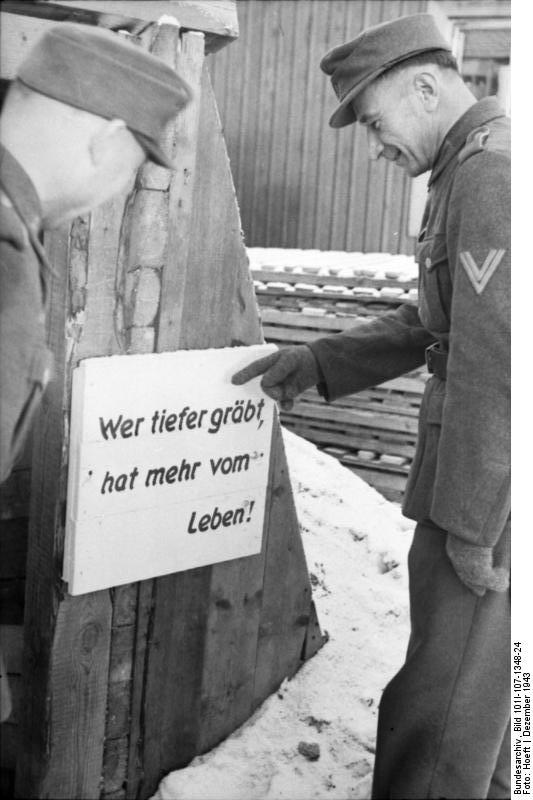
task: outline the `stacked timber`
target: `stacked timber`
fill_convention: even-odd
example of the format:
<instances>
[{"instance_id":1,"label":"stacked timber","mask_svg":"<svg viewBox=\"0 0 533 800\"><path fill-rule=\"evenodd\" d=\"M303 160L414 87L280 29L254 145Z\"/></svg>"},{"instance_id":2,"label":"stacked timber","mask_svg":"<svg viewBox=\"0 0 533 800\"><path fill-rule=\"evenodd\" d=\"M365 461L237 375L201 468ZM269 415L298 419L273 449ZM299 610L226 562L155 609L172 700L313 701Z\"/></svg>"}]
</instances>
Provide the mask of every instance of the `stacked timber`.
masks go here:
<instances>
[{"instance_id":1,"label":"stacked timber","mask_svg":"<svg viewBox=\"0 0 533 800\"><path fill-rule=\"evenodd\" d=\"M413 257L383 253L354 253L250 248L248 252L256 295L260 309L265 339L281 347L309 342L320 336L338 333L353 326L355 321L370 320L405 303L417 303L417 270ZM415 451L418 414L427 374L424 368L371 389L328 403L313 389L303 393L290 412L281 412L281 424L317 445L366 480L389 499L401 502L410 465Z\"/></svg>"}]
</instances>

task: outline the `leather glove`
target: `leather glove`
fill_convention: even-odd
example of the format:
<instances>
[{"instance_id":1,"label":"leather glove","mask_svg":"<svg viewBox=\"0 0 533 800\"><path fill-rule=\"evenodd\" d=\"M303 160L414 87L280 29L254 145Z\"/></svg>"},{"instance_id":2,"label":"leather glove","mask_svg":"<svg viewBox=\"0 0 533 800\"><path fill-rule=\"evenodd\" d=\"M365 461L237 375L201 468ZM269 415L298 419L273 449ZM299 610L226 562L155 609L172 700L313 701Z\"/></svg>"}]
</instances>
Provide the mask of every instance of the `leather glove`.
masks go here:
<instances>
[{"instance_id":1,"label":"leather glove","mask_svg":"<svg viewBox=\"0 0 533 800\"><path fill-rule=\"evenodd\" d=\"M467 588L480 597L484 595L487 589L499 592L505 591L509 585L509 572L505 567L493 566L493 549L489 547L470 544L452 534L447 533L446 551L459 578Z\"/></svg>"},{"instance_id":2,"label":"leather glove","mask_svg":"<svg viewBox=\"0 0 533 800\"><path fill-rule=\"evenodd\" d=\"M261 387L267 395L278 402L283 410L290 410L293 406L293 399L304 391L319 382L321 377L320 370L315 357L310 348L305 345L285 347L277 352L256 360L232 376L232 384L241 385L262 374Z\"/></svg>"}]
</instances>

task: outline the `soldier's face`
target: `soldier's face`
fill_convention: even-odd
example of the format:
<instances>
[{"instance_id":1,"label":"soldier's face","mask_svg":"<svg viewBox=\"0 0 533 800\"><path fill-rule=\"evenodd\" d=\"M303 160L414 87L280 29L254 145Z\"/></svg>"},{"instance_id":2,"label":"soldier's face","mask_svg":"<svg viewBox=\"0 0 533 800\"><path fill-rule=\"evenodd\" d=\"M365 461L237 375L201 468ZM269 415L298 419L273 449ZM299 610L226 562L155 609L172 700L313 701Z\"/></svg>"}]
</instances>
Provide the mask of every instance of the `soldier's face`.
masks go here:
<instances>
[{"instance_id":1,"label":"soldier's face","mask_svg":"<svg viewBox=\"0 0 533 800\"><path fill-rule=\"evenodd\" d=\"M61 168L55 171L55 185L57 190L43 205L43 227L48 228L55 228L78 215L85 214L117 195L123 193L132 186L137 170L146 158L145 152L130 132L122 125L115 125L111 122L102 122L98 125L95 133L88 136L88 142L76 145L76 150L72 152L68 150L69 139L65 144L65 154Z\"/></svg>"},{"instance_id":2,"label":"soldier's face","mask_svg":"<svg viewBox=\"0 0 533 800\"><path fill-rule=\"evenodd\" d=\"M145 152L127 128L119 128L107 137L96 159L93 158L92 193L91 206L95 207L106 201L112 197L125 191L132 182L137 170L146 158Z\"/></svg>"},{"instance_id":3,"label":"soldier's face","mask_svg":"<svg viewBox=\"0 0 533 800\"><path fill-rule=\"evenodd\" d=\"M354 110L360 123L366 127L369 156L373 161L383 157L404 169L412 178L431 168L434 155L430 126L431 121L415 92L409 90L402 80L388 79L371 83L354 101Z\"/></svg>"}]
</instances>

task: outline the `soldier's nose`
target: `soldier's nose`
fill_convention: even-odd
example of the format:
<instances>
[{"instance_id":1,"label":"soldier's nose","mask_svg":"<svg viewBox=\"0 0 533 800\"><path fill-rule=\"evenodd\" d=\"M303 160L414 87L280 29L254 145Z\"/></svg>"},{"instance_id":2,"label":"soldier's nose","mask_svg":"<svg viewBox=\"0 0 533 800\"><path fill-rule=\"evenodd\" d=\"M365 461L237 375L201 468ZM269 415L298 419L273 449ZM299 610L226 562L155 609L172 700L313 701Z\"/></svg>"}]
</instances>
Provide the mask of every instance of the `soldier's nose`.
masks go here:
<instances>
[{"instance_id":1,"label":"soldier's nose","mask_svg":"<svg viewBox=\"0 0 533 800\"><path fill-rule=\"evenodd\" d=\"M371 128L367 128L367 141L369 156L370 160L378 160L382 153L383 153L384 147L375 133Z\"/></svg>"}]
</instances>

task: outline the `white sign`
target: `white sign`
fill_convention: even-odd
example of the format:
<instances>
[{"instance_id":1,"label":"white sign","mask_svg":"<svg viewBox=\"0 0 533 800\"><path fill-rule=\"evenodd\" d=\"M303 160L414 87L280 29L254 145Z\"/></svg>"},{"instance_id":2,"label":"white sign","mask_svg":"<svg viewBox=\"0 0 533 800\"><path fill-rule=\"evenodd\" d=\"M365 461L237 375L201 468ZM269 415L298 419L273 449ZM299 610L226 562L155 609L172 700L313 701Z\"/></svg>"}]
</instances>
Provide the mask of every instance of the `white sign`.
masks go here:
<instances>
[{"instance_id":1,"label":"white sign","mask_svg":"<svg viewBox=\"0 0 533 800\"><path fill-rule=\"evenodd\" d=\"M231 375L254 360L277 350L271 345L86 359L74 370L73 379L66 534L63 575L73 595L254 554L261 550L275 403L262 392L257 378L242 387L231 385Z\"/></svg>"}]
</instances>

